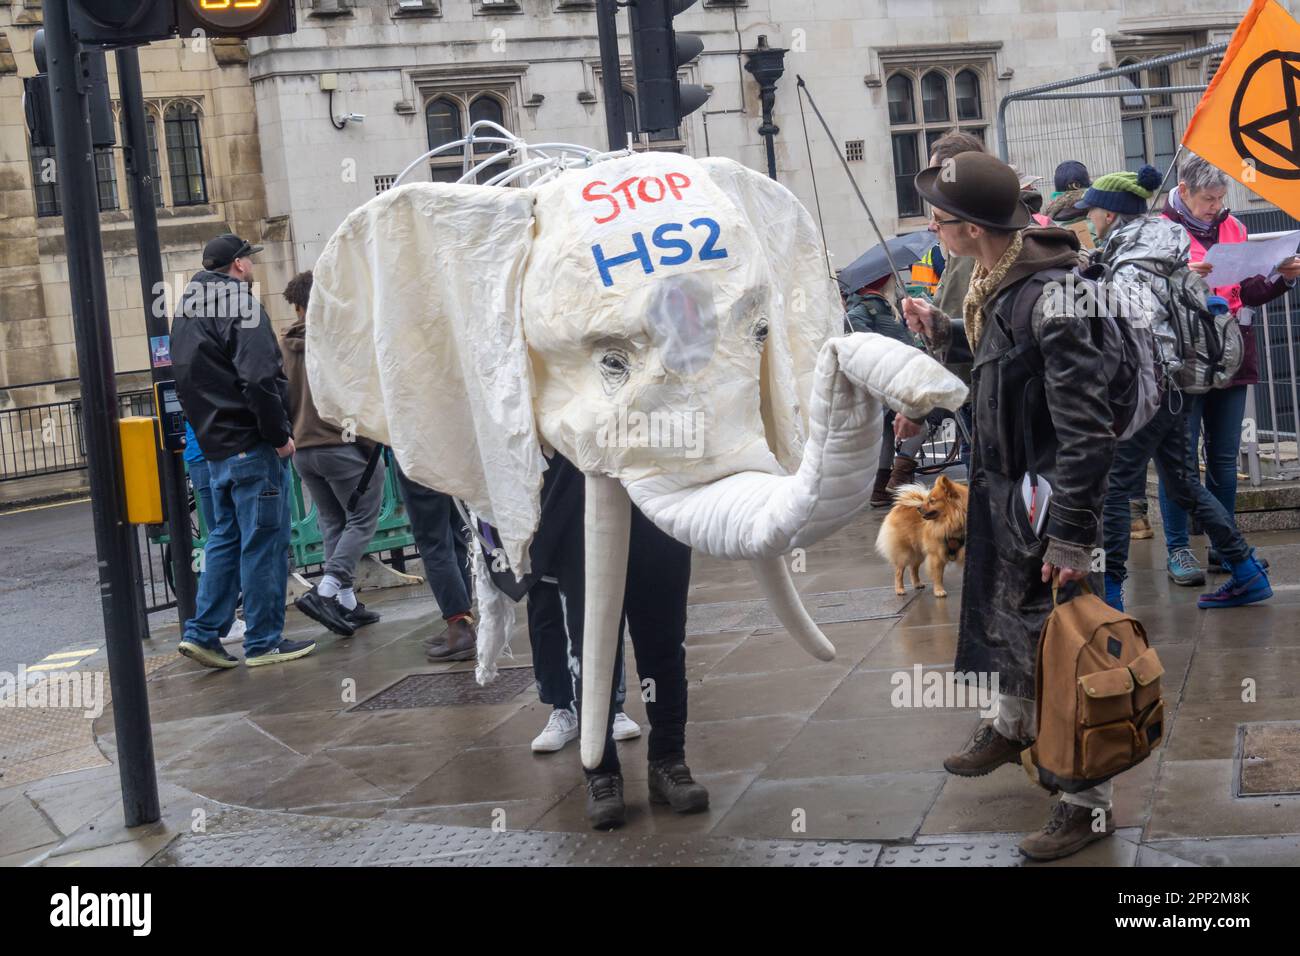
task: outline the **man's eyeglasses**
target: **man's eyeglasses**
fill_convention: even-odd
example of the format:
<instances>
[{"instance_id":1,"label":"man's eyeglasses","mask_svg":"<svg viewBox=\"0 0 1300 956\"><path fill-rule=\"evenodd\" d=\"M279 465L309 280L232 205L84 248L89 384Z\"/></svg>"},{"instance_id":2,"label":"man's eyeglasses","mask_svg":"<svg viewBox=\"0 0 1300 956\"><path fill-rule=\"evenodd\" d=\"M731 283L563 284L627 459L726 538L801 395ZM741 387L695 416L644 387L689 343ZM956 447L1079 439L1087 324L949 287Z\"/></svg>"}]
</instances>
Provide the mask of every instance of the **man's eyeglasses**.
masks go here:
<instances>
[{"instance_id":1,"label":"man's eyeglasses","mask_svg":"<svg viewBox=\"0 0 1300 956\"><path fill-rule=\"evenodd\" d=\"M931 222L938 227L946 226L963 223L965 220L955 219L940 219L934 216L931 217Z\"/></svg>"}]
</instances>

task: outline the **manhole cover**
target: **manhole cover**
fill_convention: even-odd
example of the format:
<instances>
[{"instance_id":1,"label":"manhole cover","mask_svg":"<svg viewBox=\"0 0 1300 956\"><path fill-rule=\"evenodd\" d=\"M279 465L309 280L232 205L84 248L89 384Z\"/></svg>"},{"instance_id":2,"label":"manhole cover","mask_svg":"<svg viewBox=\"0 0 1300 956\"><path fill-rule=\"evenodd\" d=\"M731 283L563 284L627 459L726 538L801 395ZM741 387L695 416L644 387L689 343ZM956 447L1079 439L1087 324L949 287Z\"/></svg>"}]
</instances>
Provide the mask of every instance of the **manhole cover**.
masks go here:
<instances>
[{"instance_id":1,"label":"manhole cover","mask_svg":"<svg viewBox=\"0 0 1300 956\"><path fill-rule=\"evenodd\" d=\"M899 616L915 594L897 596L890 587L882 587L802 595L805 605L814 622L818 624L828 624L869 620ZM687 634L709 634L729 631L777 628L781 625L764 600L690 605L688 608Z\"/></svg>"},{"instance_id":2,"label":"manhole cover","mask_svg":"<svg viewBox=\"0 0 1300 956\"><path fill-rule=\"evenodd\" d=\"M1300 795L1300 721L1247 723L1239 725L1237 757L1237 795L1241 797L1258 796Z\"/></svg>"},{"instance_id":3,"label":"manhole cover","mask_svg":"<svg viewBox=\"0 0 1300 956\"><path fill-rule=\"evenodd\" d=\"M484 687L478 685L471 670L407 676L353 707L350 711L373 711L424 708L468 704L491 704L508 702L524 690L534 685L533 670L527 666L501 669L496 680Z\"/></svg>"}]
</instances>

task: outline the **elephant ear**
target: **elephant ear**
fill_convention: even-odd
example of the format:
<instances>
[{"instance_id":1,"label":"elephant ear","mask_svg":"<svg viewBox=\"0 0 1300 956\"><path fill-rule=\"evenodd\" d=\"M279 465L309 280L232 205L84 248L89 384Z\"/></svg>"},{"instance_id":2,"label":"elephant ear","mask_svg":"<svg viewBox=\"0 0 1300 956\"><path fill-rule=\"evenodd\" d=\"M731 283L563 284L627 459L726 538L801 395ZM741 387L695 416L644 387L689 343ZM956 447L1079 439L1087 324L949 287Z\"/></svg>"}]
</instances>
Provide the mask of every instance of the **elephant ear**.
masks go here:
<instances>
[{"instance_id":1,"label":"elephant ear","mask_svg":"<svg viewBox=\"0 0 1300 956\"><path fill-rule=\"evenodd\" d=\"M844 333L844 310L835 284L829 274L821 240L812 217L792 192L768 177L730 159L708 158L700 160L715 185L738 207L762 247L773 280L761 373L762 414L770 448L784 469L792 473L799 467L808 426L808 403L818 356L825 339Z\"/></svg>"},{"instance_id":2,"label":"elephant ear","mask_svg":"<svg viewBox=\"0 0 1300 956\"><path fill-rule=\"evenodd\" d=\"M533 195L529 190L418 182L382 193L351 214L329 241L315 267L307 321L306 366L314 400L322 419L391 446L402 469L416 482L462 499L498 529L510 566L523 574L527 569L527 547L539 519L543 460L533 413L532 385L520 309L523 270L532 238Z\"/></svg>"}]
</instances>

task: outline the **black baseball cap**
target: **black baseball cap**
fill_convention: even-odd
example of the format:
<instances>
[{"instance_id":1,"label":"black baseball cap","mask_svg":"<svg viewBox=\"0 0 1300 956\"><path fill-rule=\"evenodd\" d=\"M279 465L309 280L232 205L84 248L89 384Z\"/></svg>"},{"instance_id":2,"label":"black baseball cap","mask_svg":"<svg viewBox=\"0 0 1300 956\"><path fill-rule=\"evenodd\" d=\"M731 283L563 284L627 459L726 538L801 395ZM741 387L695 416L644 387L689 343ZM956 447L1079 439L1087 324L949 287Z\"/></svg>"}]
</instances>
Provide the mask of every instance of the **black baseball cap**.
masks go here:
<instances>
[{"instance_id":1,"label":"black baseball cap","mask_svg":"<svg viewBox=\"0 0 1300 956\"><path fill-rule=\"evenodd\" d=\"M205 269L215 269L224 268L238 258L251 256L263 250L263 246L252 244L232 233L228 233L217 236L205 245L202 262Z\"/></svg>"}]
</instances>

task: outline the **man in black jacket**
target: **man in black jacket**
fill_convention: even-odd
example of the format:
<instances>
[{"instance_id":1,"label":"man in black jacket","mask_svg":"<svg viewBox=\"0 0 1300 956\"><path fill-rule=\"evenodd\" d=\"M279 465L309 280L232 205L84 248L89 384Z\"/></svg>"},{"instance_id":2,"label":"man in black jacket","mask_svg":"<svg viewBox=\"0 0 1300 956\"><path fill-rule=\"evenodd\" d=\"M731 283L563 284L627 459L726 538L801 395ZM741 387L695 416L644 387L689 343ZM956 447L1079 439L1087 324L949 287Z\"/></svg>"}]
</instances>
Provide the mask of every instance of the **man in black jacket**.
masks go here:
<instances>
[{"instance_id":1,"label":"man in black jacket","mask_svg":"<svg viewBox=\"0 0 1300 956\"><path fill-rule=\"evenodd\" d=\"M203 268L188 283L173 322L171 341L174 372L181 401L210 467L215 522L206 543L194 618L186 620L178 652L210 668L231 668L239 662L222 648L218 635L230 626L242 586L245 614L245 662L250 666L294 660L311 652L316 644L282 639L290 531L290 457L293 453L287 381L271 320L252 292L253 255L262 249L228 233L211 240L204 248Z\"/></svg>"},{"instance_id":2,"label":"man in black jacket","mask_svg":"<svg viewBox=\"0 0 1300 956\"><path fill-rule=\"evenodd\" d=\"M916 175L917 188L936 210L933 218L951 252L976 259L961 326L930 304L913 298L904 302L908 326L929 340L946 361L972 361L973 451L956 672L997 675L996 716L978 729L966 749L944 761L945 770L960 776L980 776L1015 760L1036 734L1035 677L1037 640L1052 607L1051 578L1065 584L1086 579L1099 538L1102 505L1115 444L1102 354L1094 342L1091 321L1044 279L1059 277L1079 263L1079 240L1073 232L1058 228L1025 229L1033 220L1019 197L1018 177L1010 167L988 154L968 152ZM1043 830L1022 842L1021 851L1035 860L1066 856L1114 831L1109 780L1095 788L1063 796ZM1040 532L1035 532L1039 515L1022 504L1022 481L1031 469L1053 489Z\"/></svg>"}]
</instances>

